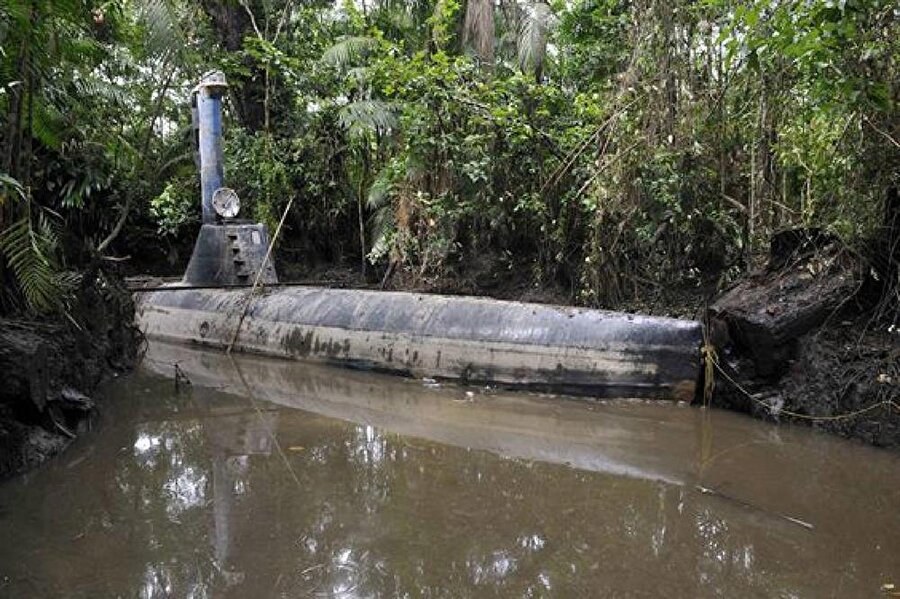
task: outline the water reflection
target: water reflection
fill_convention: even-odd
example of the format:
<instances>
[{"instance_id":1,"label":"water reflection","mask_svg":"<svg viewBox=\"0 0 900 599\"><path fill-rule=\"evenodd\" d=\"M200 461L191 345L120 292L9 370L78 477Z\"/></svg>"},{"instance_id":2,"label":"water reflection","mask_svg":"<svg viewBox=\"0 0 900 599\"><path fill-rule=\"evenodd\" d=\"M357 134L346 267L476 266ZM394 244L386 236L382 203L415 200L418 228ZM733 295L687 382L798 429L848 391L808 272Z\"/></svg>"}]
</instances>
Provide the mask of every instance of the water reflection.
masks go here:
<instances>
[{"instance_id":1,"label":"water reflection","mask_svg":"<svg viewBox=\"0 0 900 599\"><path fill-rule=\"evenodd\" d=\"M201 366L181 365L194 379L193 393L176 395L170 379L146 373L111 387L106 425L52 466L0 487L0 576L10 577L0 594L39 596L245 597L504 596L599 596L612 594L666 596L789 596L870 594L899 575L900 522L895 509L900 493L890 481L900 463L895 456L785 428L773 439L770 428L732 416L643 404L595 406L491 393L460 403L457 388L427 389L414 382L314 368L293 379L282 366L242 359L239 377L218 379L232 394L202 387L202 375L221 367L216 356L194 354ZM778 516L797 513L817 524L809 531ZM714 496L696 492L695 483L722 491ZM341 409L353 422L327 417ZM266 400L308 408L303 410L280 407Z\"/></svg>"},{"instance_id":2,"label":"water reflection","mask_svg":"<svg viewBox=\"0 0 900 599\"><path fill-rule=\"evenodd\" d=\"M214 525L212 539L214 563L226 586L230 587L243 582L245 574L229 561L233 541L231 527L234 502L250 492L250 457L255 455L267 457L271 455L274 437L277 426L277 414L260 412L249 418L244 414L220 416L212 427L207 427L208 443L211 449L212 474L213 518Z\"/></svg>"}]
</instances>

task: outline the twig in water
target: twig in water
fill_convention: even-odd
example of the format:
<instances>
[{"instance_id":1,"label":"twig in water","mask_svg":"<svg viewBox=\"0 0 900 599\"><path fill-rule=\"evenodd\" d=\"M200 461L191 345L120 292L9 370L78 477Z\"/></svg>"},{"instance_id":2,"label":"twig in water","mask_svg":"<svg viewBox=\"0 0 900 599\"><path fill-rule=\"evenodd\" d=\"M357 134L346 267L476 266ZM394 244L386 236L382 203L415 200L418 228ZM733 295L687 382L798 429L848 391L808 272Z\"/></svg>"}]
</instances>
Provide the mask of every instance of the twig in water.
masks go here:
<instances>
[{"instance_id":1,"label":"twig in water","mask_svg":"<svg viewBox=\"0 0 900 599\"><path fill-rule=\"evenodd\" d=\"M76 436L73 432L56 420L51 413L50 419L56 428L62 433L70 439L74 439Z\"/></svg>"},{"instance_id":2,"label":"twig in water","mask_svg":"<svg viewBox=\"0 0 900 599\"><path fill-rule=\"evenodd\" d=\"M702 494L713 496L730 501L751 509L764 513L776 516L789 522L800 526L809 530L814 530L814 525L798 518L776 512L771 512L749 502L726 494L715 489L699 485L695 485L695 489Z\"/></svg>"},{"instance_id":3,"label":"twig in water","mask_svg":"<svg viewBox=\"0 0 900 599\"><path fill-rule=\"evenodd\" d=\"M191 386L191 382L186 373L182 370L177 362L174 363L175 375L175 390L177 394L180 390L180 386L182 383L189 388Z\"/></svg>"}]
</instances>

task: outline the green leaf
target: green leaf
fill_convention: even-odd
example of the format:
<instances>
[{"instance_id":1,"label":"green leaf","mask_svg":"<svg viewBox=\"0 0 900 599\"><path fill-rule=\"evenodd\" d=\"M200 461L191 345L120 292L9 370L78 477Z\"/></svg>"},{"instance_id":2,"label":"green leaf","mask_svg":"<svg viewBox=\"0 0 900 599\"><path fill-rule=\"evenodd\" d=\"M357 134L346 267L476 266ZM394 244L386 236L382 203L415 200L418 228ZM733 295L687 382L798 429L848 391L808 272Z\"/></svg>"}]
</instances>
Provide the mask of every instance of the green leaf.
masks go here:
<instances>
[{"instance_id":1,"label":"green leaf","mask_svg":"<svg viewBox=\"0 0 900 599\"><path fill-rule=\"evenodd\" d=\"M397 126L397 121L393 106L386 102L375 100L361 100L348 104L340 109L338 117L340 124L349 131L351 135L358 136L363 135L368 132L377 133L383 135L391 133Z\"/></svg>"},{"instance_id":2,"label":"green leaf","mask_svg":"<svg viewBox=\"0 0 900 599\"><path fill-rule=\"evenodd\" d=\"M36 226L28 209L26 214L0 234L0 251L14 274L18 287L30 311L38 313L50 312L61 308L63 299L76 280L71 275L60 272L55 263L54 256L58 246L58 237L49 220L40 212Z\"/></svg>"},{"instance_id":3,"label":"green leaf","mask_svg":"<svg viewBox=\"0 0 900 599\"><path fill-rule=\"evenodd\" d=\"M353 62L368 55L371 51L377 47L378 41L372 37L358 36L347 37L333 45L325 51L322 57L323 62L341 69L345 69Z\"/></svg>"}]
</instances>

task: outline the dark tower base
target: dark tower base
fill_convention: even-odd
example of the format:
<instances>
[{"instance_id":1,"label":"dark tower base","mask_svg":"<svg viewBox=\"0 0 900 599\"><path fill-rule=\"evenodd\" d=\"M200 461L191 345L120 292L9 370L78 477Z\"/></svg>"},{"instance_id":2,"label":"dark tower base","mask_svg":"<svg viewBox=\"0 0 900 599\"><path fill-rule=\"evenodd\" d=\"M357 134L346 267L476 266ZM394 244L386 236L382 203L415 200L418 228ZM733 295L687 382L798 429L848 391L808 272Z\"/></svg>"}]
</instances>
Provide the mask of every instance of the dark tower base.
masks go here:
<instances>
[{"instance_id":1,"label":"dark tower base","mask_svg":"<svg viewBox=\"0 0 900 599\"><path fill-rule=\"evenodd\" d=\"M269 245L269 237L267 227L262 224L206 224L202 225L190 260L184 275L183 283L189 285L230 285L253 284L257 273L265 258ZM271 258L260 276L260 284L276 284L278 280Z\"/></svg>"}]
</instances>

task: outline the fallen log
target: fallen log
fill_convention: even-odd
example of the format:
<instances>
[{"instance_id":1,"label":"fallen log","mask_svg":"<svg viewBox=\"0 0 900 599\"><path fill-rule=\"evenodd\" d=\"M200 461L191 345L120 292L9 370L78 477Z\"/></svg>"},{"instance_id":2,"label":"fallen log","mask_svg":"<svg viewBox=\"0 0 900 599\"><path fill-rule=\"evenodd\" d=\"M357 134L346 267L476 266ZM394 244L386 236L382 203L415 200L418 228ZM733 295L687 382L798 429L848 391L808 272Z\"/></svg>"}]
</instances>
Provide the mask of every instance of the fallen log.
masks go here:
<instances>
[{"instance_id":1,"label":"fallen log","mask_svg":"<svg viewBox=\"0 0 900 599\"><path fill-rule=\"evenodd\" d=\"M772 241L769 264L765 270L749 277L725 292L710 306L710 319L718 325L715 329L727 331L727 340L718 344L732 343L742 353L752 358L758 376L773 379L785 373L796 350L796 341L803 335L821 325L855 295L862 280L859 260L835 239L815 230L795 230L776 235Z\"/></svg>"}]
</instances>

